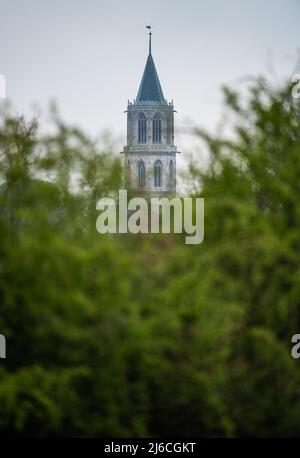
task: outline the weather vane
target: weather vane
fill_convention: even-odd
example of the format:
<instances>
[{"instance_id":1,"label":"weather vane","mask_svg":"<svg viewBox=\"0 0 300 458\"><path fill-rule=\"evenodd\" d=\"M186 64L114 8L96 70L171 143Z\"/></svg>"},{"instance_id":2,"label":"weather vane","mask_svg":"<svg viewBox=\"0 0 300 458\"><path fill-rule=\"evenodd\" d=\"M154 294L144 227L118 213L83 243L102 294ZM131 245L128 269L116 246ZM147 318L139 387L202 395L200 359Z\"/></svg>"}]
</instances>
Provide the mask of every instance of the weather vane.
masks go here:
<instances>
[{"instance_id":1,"label":"weather vane","mask_svg":"<svg viewBox=\"0 0 300 458\"><path fill-rule=\"evenodd\" d=\"M149 33L149 54L151 54L151 37L152 33L151 28L152 26L151 25L147 25L146 28L150 30Z\"/></svg>"}]
</instances>

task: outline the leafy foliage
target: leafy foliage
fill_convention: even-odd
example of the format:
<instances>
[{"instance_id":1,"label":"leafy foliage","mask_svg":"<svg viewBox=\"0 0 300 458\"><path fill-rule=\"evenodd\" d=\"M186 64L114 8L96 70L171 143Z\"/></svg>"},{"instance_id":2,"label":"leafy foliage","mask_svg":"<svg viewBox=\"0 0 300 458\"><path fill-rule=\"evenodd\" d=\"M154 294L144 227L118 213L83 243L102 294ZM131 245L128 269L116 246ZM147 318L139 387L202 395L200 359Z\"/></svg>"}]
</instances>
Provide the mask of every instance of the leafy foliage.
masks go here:
<instances>
[{"instance_id":1,"label":"leafy foliage","mask_svg":"<svg viewBox=\"0 0 300 458\"><path fill-rule=\"evenodd\" d=\"M202 245L187 246L182 236L100 235L96 232L96 200L122 185L122 165L109 149L102 149L79 130L67 126L57 117L55 133L46 137L40 135L37 121L28 122L5 114L0 131L0 332L7 337L7 359L0 362L0 435L29 436L299 436L300 382L299 363L290 356L290 337L300 329L300 230L300 106L291 97L290 87L273 89L261 78L250 89L246 105L235 90L224 88L225 100L234 117L234 138L222 138L197 129L195 133L204 139L210 151L210 163L204 172L191 163L190 180L196 183L196 193L205 197L205 239Z\"/></svg>"}]
</instances>

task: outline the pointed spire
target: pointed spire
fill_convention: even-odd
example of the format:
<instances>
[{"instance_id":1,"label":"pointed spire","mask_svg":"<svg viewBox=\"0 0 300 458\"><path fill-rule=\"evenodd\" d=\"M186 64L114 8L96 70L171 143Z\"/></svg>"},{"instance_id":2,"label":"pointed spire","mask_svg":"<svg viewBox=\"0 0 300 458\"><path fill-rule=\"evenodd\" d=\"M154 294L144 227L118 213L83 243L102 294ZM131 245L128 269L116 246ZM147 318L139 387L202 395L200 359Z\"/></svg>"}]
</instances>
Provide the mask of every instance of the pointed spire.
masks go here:
<instances>
[{"instance_id":1,"label":"pointed spire","mask_svg":"<svg viewBox=\"0 0 300 458\"><path fill-rule=\"evenodd\" d=\"M150 101L159 102L165 102L164 96L161 87L159 79L157 73L152 55L152 51L151 46L152 37L151 26L146 26L147 29L150 29L149 36L149 53L142 79L139 89L137 97L136 102Z\"/></svg>"}]
</instances>

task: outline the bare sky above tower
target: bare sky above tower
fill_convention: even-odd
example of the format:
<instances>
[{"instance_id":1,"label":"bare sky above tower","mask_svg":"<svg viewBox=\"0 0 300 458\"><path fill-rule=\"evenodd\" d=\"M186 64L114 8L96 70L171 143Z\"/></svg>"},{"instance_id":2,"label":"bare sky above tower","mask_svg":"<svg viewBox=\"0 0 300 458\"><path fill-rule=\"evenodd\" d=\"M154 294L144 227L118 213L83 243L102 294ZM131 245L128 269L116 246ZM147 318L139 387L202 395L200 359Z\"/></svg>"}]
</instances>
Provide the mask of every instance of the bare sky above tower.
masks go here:
<instances>
[{"instance_id":1,"label":"bare sky above tower","mask_svg":"<svg viewBox=\"0 0 300 458\"><path fill-rule=\"evenodd\" d=\"M237 83L239 78L247 75L272 74L273 80L291 76L295 66L299 42L300 0L185 0L126 0L54 0L50 1L30 0L23 2L16 0L0 0L0 73L5 75L7 84L7 95L19 113L29 113L34 101L45 110L50 100L57 99L63 119L80 125L93 135L98 134L104 127L125 138L126 120L124 113L128 100L136 97L148 54L148 35L145 27L149 22L153 26L152 53L165 97L169 100L174 99L174 106L178 110L177 124L183 124L188 117L204 127L213 127L218 121L221 110L220 85Z\"/></svg>"}]
</instances>

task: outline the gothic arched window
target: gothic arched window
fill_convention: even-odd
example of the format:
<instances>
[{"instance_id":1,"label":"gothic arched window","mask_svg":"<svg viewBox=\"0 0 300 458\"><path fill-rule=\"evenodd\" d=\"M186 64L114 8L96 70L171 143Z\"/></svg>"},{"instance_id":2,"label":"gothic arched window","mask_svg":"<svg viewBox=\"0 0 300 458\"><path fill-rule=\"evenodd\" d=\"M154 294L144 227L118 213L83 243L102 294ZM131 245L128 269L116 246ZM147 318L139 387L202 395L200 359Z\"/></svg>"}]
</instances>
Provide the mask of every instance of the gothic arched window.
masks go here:
<instances>
[{"instance_id":1,"label":"gothic arched window","mask_svg":"<svg viewBox=\"0 0 300 458\"><path fill-rule=\"evenodd\" d=\"M161 141L161 121L160 114L158 113L153 117L152 126L152 139L153 143L160 143Z\"/></svg>"},{"instance_id":2,"label":"gothic arched window","mask_svg":"<svg viewBox=\"0 0 300 458\"><path fill-rule=\"evenodd\" d=\"M145 186L145 165L143 161L141 159L138 163L138 183L139 187L141 187Z\"/></svg>"},{"instance_id":3,"label":"gothic arched window","mask_svg":"<svg viewBox=\"0 0 300 458\"><path fill-rule=\"evenodd\" d=\"M169 164L169 183L171 188L173 187L174 183L174 165L172 159Z\"/></svg>"},{"instance_id":4,"label":"gothic arched window","mask_svg":"<svg viewBox=\"0 0 300 458\"><path fill-rule=\"evenodd\" d=\"M147 131L146 126L146 116L142 113L140 113L138 117L138 142L141 143L146 143L146 133Z\"/></svg>"},{"instance_id":5,"label":"gothic arched window","mask_svg":"<svg viewBox=\"0 0 300 458\"><path fill-rule=\"evenodd\" d=\"M157 160L154 165L154 183L155 187L161 187L162 183L162 164L160 160Z\"/></svg>"}]
</instances>

